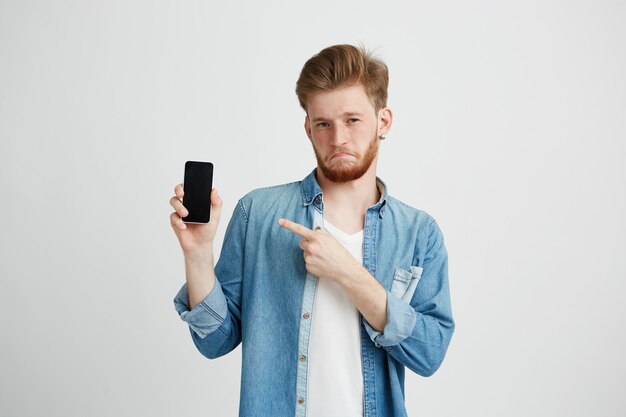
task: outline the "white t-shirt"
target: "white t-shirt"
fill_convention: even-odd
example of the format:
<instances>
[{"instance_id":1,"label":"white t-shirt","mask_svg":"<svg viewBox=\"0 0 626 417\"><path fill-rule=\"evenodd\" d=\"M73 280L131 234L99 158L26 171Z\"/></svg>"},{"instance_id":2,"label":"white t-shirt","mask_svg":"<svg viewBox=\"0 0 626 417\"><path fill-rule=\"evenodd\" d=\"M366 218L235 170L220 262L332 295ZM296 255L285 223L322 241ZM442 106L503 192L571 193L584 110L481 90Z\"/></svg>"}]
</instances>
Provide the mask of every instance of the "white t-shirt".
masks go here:
<instances>
[{"instance_id":1,"label":"white t-shirt","mask_svg":"<svg viewBox=\"0 0 626 417\"><path fill-rule=\"evenodd\" d=\"M345 292L334 282L322 277L318 280L313 309L309 345L307 396L307 417L363 417L363 384L360 342L360 314ZM331 234L362 264L363 231L352 234L347 234L325 221L325 230Z\"/></svg>"}]
</instances>

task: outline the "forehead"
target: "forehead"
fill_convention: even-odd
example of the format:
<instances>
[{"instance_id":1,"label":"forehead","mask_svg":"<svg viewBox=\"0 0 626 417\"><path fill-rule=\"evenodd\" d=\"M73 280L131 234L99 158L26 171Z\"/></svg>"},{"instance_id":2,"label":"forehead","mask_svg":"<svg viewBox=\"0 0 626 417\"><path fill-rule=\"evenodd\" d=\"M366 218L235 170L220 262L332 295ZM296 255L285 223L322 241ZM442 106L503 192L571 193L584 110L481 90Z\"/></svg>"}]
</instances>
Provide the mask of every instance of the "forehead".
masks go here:
<instances>
[{"instance_id":1,"label":"forehead","mask_svg":"<svg viewBox=\"0 0 626 417\"><path fill-rule=\"evenodd\" d=\"M347 113L374 114L375 110L362 84L353 84L326 91L322 91L312 94L307 101L307 113L311 119L318 118L329 118L338 117Z\"/></svg>"}]
</instances>

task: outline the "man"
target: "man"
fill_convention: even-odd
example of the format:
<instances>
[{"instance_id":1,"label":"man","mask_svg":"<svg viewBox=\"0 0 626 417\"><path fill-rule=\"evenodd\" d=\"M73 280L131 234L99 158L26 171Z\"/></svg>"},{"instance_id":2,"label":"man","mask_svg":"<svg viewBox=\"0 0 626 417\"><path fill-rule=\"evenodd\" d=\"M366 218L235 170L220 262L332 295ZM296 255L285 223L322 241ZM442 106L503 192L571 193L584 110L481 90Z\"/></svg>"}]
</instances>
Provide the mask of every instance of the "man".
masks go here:
<instances>
[{"instance_id":1,"label":"man","mask_svg":"<svg viewBox=\"0 0 626 417\"><path fill-rule=\"evenodd\" d=\"M183 185L176 185L171 223L185 255L186 282L173 302L182 319L188 323L193 341L201 353L210 359L226 354L242 343L242 364L240 416L342 416L405 416L404 393L404 367L424 376L432 375L442 362L454 329L449 298L446 252L441 231L432 217L389 196L386 185L375 175L380 141L384 139L392 124L392 111L386 106L388 77L386 64L364 51L346 44L326 48L305 63L295 90L306 114L304 128L316 154L317 168L301 181L255 190L240 199L227 228L219 261L214 269L212 243L219 220L222 201L215 189L211 192L212 218L208 225L185 224L186 209L182 206Z\"/></svg>"}]
</instances>

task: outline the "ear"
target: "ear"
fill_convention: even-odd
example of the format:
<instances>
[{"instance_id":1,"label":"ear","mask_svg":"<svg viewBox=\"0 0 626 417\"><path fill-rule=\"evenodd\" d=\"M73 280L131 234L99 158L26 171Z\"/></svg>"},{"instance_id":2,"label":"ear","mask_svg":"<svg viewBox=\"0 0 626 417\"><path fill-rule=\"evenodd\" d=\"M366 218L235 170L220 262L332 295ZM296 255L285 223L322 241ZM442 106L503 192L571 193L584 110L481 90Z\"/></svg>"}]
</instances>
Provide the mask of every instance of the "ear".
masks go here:
<instances>
[{"instance_id":1,"label":"ear","mask_svg":"<svg viewBox=\"0 0 626 417\"><path fill-rule=\"evenodd\" d=\"M305 121L304 126L306 133L310 141L311 139L312 141L311 127L309 118L307 113L307 115L305 117Z\"/></svg>"},{"instance_id":2,"label":"ear","mask_svg":"<svg viewBox=\"0 0 626 417\"><path fill-rule=\"evenodd\" d=\"M379 110L378 115L378 136L382 135L386 135L390 129L392 124L393 116L391 109L386 107Z\"/></svg>"}]
</instances>

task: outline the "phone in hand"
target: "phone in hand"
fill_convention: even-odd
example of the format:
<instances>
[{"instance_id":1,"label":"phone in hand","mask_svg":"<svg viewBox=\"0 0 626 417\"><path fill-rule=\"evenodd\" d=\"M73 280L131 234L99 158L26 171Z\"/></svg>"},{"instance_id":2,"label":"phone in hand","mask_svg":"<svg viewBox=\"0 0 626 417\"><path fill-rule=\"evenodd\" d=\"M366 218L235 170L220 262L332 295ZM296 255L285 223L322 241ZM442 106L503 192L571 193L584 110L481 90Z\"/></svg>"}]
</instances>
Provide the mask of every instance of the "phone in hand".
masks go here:
<instances>
[{"instance_id":1,"label":"phone in hand","mask_svg":"<svg viewBox=\"0 0 626 417\"><path fill-rule=\"evenodd\" d=\"M210 209L211 205L210 196L212 190L213 170L213 165L211 162L187 161L185 164L185 169L183 187L184 192L183 199L183 205L188 211L188 215L181 219L186 223L199 223L204 224L210 222Z\"/></svg>"}]
</instances>

